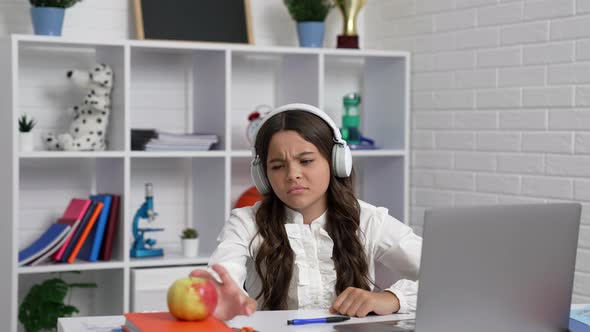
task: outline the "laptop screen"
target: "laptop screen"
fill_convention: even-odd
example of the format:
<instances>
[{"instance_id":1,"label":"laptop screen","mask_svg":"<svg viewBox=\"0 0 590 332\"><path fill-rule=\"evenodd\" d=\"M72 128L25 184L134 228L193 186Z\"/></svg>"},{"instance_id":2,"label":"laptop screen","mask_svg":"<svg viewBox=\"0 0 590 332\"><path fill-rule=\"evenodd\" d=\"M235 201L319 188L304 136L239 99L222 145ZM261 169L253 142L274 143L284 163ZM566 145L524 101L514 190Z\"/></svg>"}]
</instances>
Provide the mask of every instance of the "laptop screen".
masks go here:
<instances>
[{"instance_id":1,"label":"laptop screen","mask_svg":"<svg viewBox=\"0 0 590 332\"><path fill-rule=\"evenodd\" d=\"M578 236L581 206L576 203L553 203L546 204L464 207L433 209L426 211L416 317L416 332L470 331L487 332L505 331L534 332L556 331L567 328L568 324Z\"/></svg>"}]
</instances>

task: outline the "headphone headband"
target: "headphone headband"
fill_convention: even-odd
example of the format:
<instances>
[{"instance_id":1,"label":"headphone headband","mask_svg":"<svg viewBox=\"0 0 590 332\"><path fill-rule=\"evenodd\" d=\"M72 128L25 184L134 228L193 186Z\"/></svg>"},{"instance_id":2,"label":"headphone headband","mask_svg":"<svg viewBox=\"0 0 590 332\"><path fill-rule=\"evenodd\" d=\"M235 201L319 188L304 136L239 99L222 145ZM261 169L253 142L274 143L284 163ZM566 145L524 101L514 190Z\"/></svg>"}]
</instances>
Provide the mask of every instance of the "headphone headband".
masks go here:
<instances>
[{"instance_id":1,"label":"headphone headband","mask_svg":"<svg viewBox=\"0 0 590 332\"><path fill-rule=\"evenodd\" d=\"M252 148L252 154L253 158L250 169L251 173L251 177L253 182L260 193L265 194L269 193L272 189L264 170L259 156L256 151L256 142L258 134L264 123L277 114L288 111L302 111L314 114L320 118L332 128L334 144L332 150L331 165L335 175L340 178L347 177L351 174L352 166L352 156L349 148L345 140L343 140L339 129L328 115L318 108L311 105L300 103L294 103L278 107L266 115L262 119L254 136Z\"/></svg>"},{"instance_id":2,"label":"headphone headband","mask_svg":"<svg viewBox=\"0 0 590 332\"><path fill-rule=\"evenodd\" d=\"M285 105L279 107L270 112L262 119L254 136L252 151L253 153L253 157L256 157L255 145L256 139L258 132L263 125L267 121L276 114L288 111L305 111L313 114L319 117L327 123L331 128L333 132L334 141L339 144L346 145L346 141L342 139L342 137L339 129L334 122L325 112L318 108L314 106L308 104L300 103L293 103Z\"/></svg>"}]
</instances>

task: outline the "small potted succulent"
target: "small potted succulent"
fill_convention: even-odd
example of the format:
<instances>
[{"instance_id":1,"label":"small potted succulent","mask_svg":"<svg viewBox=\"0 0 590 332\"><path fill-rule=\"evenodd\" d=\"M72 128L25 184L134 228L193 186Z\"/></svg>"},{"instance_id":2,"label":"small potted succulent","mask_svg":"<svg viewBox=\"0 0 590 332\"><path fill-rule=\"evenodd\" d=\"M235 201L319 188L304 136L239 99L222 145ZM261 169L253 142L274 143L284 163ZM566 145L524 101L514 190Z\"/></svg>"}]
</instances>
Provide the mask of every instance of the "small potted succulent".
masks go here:
<instances>
[{"instance_id":1,"label":"small potted succulent","mask_svg":"<svg viewBox=\"0 0 590 332\"><path fill-rule=\"evenodd\" d=\"M29 0L32 7L31 10L31 16L35 34L40 35L46 35L61 36L62 29L65 13L65 9L72 6L82 0Z\"/></svg>"},{"instance_id":2,"label":"small potted succulent","mask_svg":"<svg viewBox=\"0 0 590 332\"><path fill-rule=\"evenodd\" d=\"M18 121L20 135L19 136L20 151L24 152L28 152L33 151L34 146L34 142L32 130L36 126L36 121L32 117L28 117L26 114L22 114Z\"/></svg>"},{"instance_id":3,"label":"small potted succulent","mask_svg":"<svg viewBox=\"0 0 590 332\"><path fill-rule=\"evenodd\" d=\"M291 16L297 23L297 29L299 41L301 47L323 47L323 43L325 27L325 19L328 14L335 4L332 0L283 0Z\"/></svg>"},{"instance_id":4,"label":"small potted succulent","mask_svg":"<svg viewBox=\"0 0 590 332\"><path fill-rule=\"evenodd\" d=\"M180 236L181 237L183 253L185 257L198 257L198 250L199 242L198 235L199 237L198 231L194 228L185 228L182 232Z\"/></svg>"}]
</instances>

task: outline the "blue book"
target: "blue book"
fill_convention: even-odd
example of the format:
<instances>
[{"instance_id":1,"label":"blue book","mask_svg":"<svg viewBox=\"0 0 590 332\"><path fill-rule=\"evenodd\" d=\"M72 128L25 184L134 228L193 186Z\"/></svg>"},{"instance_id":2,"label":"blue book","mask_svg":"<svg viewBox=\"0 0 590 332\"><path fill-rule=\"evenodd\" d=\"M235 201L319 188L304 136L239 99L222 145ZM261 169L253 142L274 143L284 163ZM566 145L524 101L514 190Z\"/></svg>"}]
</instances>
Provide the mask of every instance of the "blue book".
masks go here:
<instances>
[{"instance_id":1,"label":"blue book","mask_svg":"<svg viewBox=\"0 0 590 332\"><path fill-rule=\"evenodd\" d=\"M83 245L78 257L91 262L96 262L98 259L104 236L108 220L112 197L109 195L100 194L102 195L93 195L89 198L94 202L103 202L103 207L98 218L84 244Z\"/></svg>"},{"instance_id":2,"label":"blue book","mask_svg":"<svg viewBox=\"0 0 590 332\"><path fill-rule=\"evenodd\" d=\"M19 266L21 266L29 263L45 253L45 252L53 247L63 238L69 233L70 227L68 224L54 223L34 242L23 250L19 251L18 262Z\"/></svg>"},{"instance_id":3,"label":"blue book","mask_svg":"<svg viewBox=\"0 0 590 332\"><path fill-rule=\"evenodd\" d=\"M56 245L49 249L45 251L42 255L30 262L29 261L30 266L36 266L41 264L50 262L52 257L64 244L70 236L74 233L76 229L79 224L78 220L74 219L63 218L59 218L57 222L59 224L64 224L70 227L65 235L58 241Z\"/></svg>"},{"instance_id":4,"label":"blue book","mask_svg":"<svg viewBox=\"0 0 590 332\"><path fill-rule=\"evenodd\" d=\"M88 222L97 206L96 202L92 201L90 205L86 211L76 230L63 255L59 261L66 262L71 254L79 240Z\"/></svg>"}]
</instances>

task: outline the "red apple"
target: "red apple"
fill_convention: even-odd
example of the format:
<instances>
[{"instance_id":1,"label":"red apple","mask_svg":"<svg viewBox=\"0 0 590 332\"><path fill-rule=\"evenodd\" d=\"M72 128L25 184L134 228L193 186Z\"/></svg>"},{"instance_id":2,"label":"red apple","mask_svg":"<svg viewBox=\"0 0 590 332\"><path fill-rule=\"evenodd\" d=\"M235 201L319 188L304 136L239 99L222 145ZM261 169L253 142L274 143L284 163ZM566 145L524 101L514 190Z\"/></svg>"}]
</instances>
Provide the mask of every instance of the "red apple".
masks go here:
<instances>
[{"instance_id":1,"label":"red apple","mask_svg":"<svg viewBox=\"0 0 590 332\"><path fill-rule=\"evenodd\" d=\"M167 298L168 309L171 314L178 319L191 321L196 320L203 320L213 313L217 304L217 294L214 284L207 279L195 277L186 277L175 281L168 289Z\"/></svg>"}]
</instances>

